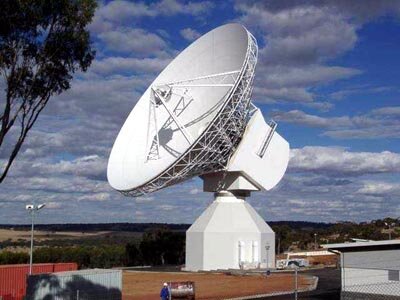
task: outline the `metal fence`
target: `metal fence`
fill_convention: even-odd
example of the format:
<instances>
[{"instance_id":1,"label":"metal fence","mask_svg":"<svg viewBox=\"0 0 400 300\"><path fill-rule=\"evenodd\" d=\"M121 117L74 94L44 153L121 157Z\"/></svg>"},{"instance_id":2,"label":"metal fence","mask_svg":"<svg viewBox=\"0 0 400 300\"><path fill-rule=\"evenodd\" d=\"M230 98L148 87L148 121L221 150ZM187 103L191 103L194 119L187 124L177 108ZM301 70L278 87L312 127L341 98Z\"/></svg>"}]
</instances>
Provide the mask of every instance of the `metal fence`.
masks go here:
<instances>
[{"instance_id":1,"label":"metal fence","mask_svg":"<svg viewBox=\"0 0 400 300\"><path fill-rule=\"evenodd\" d=\"M385 300L400 299L400 270L390 269L366 268L342 268L342 289L341 300L351 300L366 299L371 300L380 299Z\"/></svg>"},{"instance_id":2,"label":"metal fence","mask_svg":"<svg viewBox=\"0 0 400 300\"><path fill-rule=\"evenodd\" d=\"M318 282L318 277L314 276L306 275L303 273L300 275L297 268L295 268L291 271L286 271L281 274L290 274L291 279L283 290L281 286L277 287L275 291L273 289L271 285L272 291L266 293L260 294L255 294L247 296L237 297L226 299L227 300L240 300L263 299L268 299L271 297L280 296L285 296L284 299L288 299L292 300L303 299L301 295L307 294L307 292L313 291L317 288ZM268 286L268 277L271 275L266 275L266 283ZM282 297L278 298L282 300Z\"/></svg>"}]
</instances>

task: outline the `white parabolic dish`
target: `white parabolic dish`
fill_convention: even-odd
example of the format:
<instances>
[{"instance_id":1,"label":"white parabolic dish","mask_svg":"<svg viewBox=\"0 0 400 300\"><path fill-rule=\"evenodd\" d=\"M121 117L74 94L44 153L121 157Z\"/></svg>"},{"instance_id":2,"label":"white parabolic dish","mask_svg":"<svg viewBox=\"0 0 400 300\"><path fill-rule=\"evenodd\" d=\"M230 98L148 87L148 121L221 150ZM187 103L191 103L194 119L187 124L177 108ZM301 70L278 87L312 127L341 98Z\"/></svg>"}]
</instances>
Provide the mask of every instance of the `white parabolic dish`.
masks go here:
<instances>
[{"instance_id":1,"label":"white parabolic dish","mask_svg":"<svg viewBox=\"0 0 400 300\"><path fill-rule=\"evenodd\" d=\"M240 24L227 24L213 30L201 37L179 54L162 72L144 93L126 120L113 146L109 160L107 173L109 182L113 188L129 195L138 196L182 181L191 177L222 170L226 167L229 159L239 143L247 123L252 85L257 57L257 48L256 39Z\"/></svg>"}]
</instances>

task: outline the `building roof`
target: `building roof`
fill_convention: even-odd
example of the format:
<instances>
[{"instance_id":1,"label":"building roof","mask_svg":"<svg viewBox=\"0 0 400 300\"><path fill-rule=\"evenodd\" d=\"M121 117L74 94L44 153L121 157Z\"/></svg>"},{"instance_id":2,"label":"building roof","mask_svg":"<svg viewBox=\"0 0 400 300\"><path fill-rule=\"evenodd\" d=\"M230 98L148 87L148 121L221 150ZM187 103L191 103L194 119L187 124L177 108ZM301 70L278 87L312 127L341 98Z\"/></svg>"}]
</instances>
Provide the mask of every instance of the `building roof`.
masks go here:
<instances>
[{"instance_id":1,"label":"building roof","mask_svg":"<svg viewBox=\"0 0 400 300\"><path fill-rule=\"evenodd\" d=\"M340 252L349 252L362 251L383 250L400 249L400 240L382 240L380 241L370 241L342 243L334 244L330 244L320 245L324 248L330 250L336 250Z\"/></svg>"}]
</instances>

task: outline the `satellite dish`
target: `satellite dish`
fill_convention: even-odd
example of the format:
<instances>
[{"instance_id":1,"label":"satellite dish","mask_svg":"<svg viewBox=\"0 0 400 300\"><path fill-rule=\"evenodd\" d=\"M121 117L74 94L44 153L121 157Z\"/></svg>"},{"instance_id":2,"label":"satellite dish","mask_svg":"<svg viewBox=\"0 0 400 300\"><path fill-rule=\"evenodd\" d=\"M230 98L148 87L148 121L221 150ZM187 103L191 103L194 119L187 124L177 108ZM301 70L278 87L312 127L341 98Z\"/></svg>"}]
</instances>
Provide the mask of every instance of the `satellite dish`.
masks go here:
<instances>
[{"instance_id":1,"label":"satellite dish","mask_svg":"<svg viewBox=\"0 0 400 300\"><path fill-rule=\"evenodd\" d=\"M240 24L229 24L217 28L201 37L183 51L168 65L143 94L125 122L113 146L108 165L108 179L111 186L115 189L131 196L139 196L185 180L191 177L226 169L229 158L238 145L245 129L249 113L252 84L257 58L257 46L255 38Z\"/></svg>"},{"instance_id":2,"label":"satellite dish","mask_svg":"<svg viewBox=\"0 0 400 300\"><path fill-rule=\"evenodd\" d=\"M245 200L251 191L270 190L280 181L286 170L289 159L289 143L276 132L277 124L273 121L266 123L259 108L250 103L258 50L256 39L241 24L227 24L213 30L201 37L179 54L161 73L148 88L132 110L118 135L110 155L107 174L110 186L128 196L140 196L200 175L204 183L204 191L215 192L215 200L187 231L186 242L186 270L204 270L240 268L250 261L257 266L270 267L274 265L274 232Z\"/></svg>"}]
</instances>

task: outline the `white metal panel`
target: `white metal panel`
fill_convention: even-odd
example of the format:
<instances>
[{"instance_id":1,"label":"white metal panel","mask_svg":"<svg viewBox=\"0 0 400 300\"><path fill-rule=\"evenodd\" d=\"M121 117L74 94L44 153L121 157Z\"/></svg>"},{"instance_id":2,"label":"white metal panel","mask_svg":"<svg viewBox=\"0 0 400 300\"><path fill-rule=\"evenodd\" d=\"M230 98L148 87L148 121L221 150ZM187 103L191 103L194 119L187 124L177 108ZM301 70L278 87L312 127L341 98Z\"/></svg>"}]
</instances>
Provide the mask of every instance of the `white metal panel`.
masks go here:
<instances>
[{"instance_id":1,"label":"white metal panel","mask_svg":"<svg viewBox=\"0 0 400 300\"><path fill-rule=\"evenodd\" d=\"M86 270L30 275L28 279L27 292L27 298L33 300L52 299L56 300L75 299L79 294L82 298L115 299L117 300L122 298L122 270L90 269L92 270Z\"/></svg>"},{"instance_id":2,"label":"white metal panel","mask_svg":"<svg viewBox=\"0 0 400 300\"><path fill-rule=\"evenodd\" d=\"M362 268L387 269L396 270L400 270L400 249L396 250L387 250L365 251L361 251L349 252L345 253L344 260L344 267Z\"/></svg>"},{"instance_id":3,"label":"white metal panel","mask_svg":"<svg viewBox=\"0 0 400 300\"><path fill-rule=\"evenodd\" d=\"M259 245L258 241L252 241L252 262L254 263L258 263L259 261Z\"/></svg>"},{"instance_id":4,"label":"white metal panel","mask_svg":"<svg viewBox=\"0 0 400 300\"><path fill-rule=\"evenodd\" d=\"M281 180L286 170L289 160L289 143L284 139L275 131L272 136L263 156L259 157L259 151L270 132L271 128L265 121L260 110L258 108L254 113L246 128L245 133L236 151L230 160L228 167L228 171L233 172L241 172L247 178L255 184L261 189L270 190Z\"/></svg>"}]
</instances>

